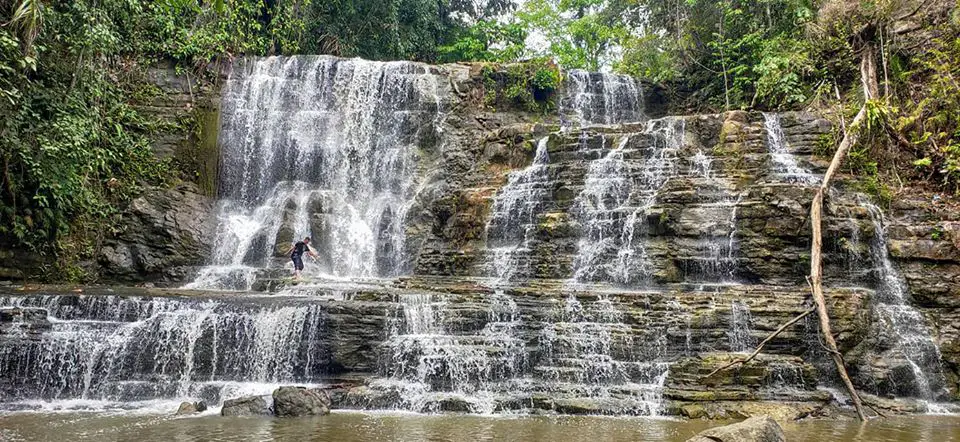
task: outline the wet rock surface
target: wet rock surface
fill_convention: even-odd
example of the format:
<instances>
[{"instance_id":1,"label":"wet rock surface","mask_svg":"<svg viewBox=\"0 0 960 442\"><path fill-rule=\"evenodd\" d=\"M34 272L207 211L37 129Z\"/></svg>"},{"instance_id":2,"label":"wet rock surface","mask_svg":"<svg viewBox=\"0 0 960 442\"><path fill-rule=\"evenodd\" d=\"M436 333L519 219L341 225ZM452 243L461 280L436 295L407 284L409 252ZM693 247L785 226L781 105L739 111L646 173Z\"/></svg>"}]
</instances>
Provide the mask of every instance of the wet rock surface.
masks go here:
<instances>
[{"instance_id":1,"label":"wet rock surface","mask_svg":"<svg viewBox=\"0 0 960 442\"><path fill-rule=\"evenodd\" d=\"M274 413L266 399L261 396L246 396L246 397L224 400L220 415L233 417L240 416L272 416Z\"/></svg>"},{"instance_id":2,"label":"wet rock surface","mask_svg":"<svg viewBox=\"0 0 960 442\"><path fill-rule=\"evenodd\" d=\"M175 415L188 415L206 411L208 407L205 402L201 401L195 402L182 402L175 413Z\"/></svg>"},{"instance_id":3,"label":"wet rock surface","mask_svg":"<svg viewBox=\"0 0 960 442\"><path fill-rule=\"evenodd\" d=\"M291 417L314 416L325 415L330 413L331 400L325 391L300 387L285 386L277 389L272 393L274 414L279 417Z\"/></svg>"},{"instance_id":4,"label":"wet rock surface","mask_svg":"<svg viewBox=\"0 0 960 442\"><path fill-rule=\"evenodd\" d=\"M768 416L759 416L750 418L742 422L725 426L708 429L691 438L686 442L785 442L786 439L782 429L777 422Z\"/></svg>"},{"instance_id":5,"label":"wet rock surface","mask_svg":"<svg viewBox=\"0 0 960 442\"><path fill-rule=\"evenodd\" d=\"M115 237L106 241L100 252L98 260L106 276L115 280L134 282L149 280L171 283L180 283L193 276L192 269L203 264L209 255L216 223L212 199L203 195L194 185L184 184L172 189L153 189L131 202L123 217L121 232Z\"/></svg>"}]
</instances>

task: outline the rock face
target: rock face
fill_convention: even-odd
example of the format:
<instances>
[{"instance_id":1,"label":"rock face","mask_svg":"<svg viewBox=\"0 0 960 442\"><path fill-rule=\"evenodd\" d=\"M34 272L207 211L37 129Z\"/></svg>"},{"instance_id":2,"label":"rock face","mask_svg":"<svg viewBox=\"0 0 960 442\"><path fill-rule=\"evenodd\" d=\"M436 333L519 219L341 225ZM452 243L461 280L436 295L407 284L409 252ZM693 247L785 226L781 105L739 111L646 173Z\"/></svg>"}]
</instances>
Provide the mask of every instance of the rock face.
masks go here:
<instances>
[{"instance_id":1,"label":"rock face","mask_svg":"<svg viewBox=\"0 0 960 442\"><path fill-rule=\"evenodd\" d=\"M248 396L235 399L231 399L224 401L221 413L222 416L269 416L273 415L273 411L267 401L267 400L260 396Z\"/></svg>"},{"instance_id":2,"label":"rock face","mask_svg":"<svg viewBox=\"0 0 960 442\"><path fill-rule=\"evenodd\" d=\"M760 416L750 418L740 423L708 429L687 440L687 442L785 442L786 439L782 429L777 422L768 416Z\"/></svg>"},{"instance_id":3,"label":"rock face","mask_svg":"<svg viewBox=\"0 0 960 442\"><path fill-rule=\"evenodd\" d=\"M99 261L108 278L132 282L144 280L179 282L192 275L191 269L204 263L209 255L215 222L213 210L213 200L200 194L194 185L184 184L172 189L162 190L158 189L150 190L132 202L123 216L122 231L114 238L106 241L100 252Z\"/></svg>"},{"instance_id":4,"label":"rock face","mask_svg":"<svg viewBox=\"0 0 960 442\"><path fill-rule=\"evenodd\" d=\"M275 415L279 417L291 417L316 416L329 414L331 402L327 393L321 390L309 389L302 387L285 386L279 388L273 392L274 410Z\"/></svg>"},{"instance_id":5,"label":"rock face","mask_svg":"<svg viewBox=\"0 0 960 442\"><path fill-rule=\"evenodd\" d=\"M146 69L146 80L156 88L156 93L133 104L136 109L146 115L156 118L164 123L151 140L154 153L160 158L172 158L180 168L190 176L195 177L200 190L204 195L213 196L217 194L218 156L217 138L219 121L219 91L209 83L178 71L175 66L163 64ZM208 72L214 76L222 73Z\"/></svg>"}]
</instances>

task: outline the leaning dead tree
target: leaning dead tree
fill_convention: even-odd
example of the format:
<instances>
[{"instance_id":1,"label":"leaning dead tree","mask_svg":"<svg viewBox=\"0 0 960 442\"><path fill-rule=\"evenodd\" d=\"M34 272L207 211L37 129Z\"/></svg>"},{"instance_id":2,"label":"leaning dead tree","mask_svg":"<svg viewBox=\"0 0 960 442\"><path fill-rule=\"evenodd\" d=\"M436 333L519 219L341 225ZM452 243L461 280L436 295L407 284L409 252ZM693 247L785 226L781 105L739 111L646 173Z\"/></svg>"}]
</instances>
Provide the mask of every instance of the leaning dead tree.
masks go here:
<instances>
[{"instance_id":1,"label":"leaning dead tree","mask_svg":"<svg viewBox=\"0 0 960 442\"><path fill-rule=\"evenodd\" d=\"M850 397L859 418L864 421L867 419L861 400L846 370L843 358L832 332L829 314L822 288L822 216L824 199L844 159L852 146L856 144L860 136L860 128L867 115L868 102L878 96L878 88L874 47L866 43L861 50L860 70L865 102L849 125L844 124L844 135L837 149L812 202L810 211L811 233L811 261L810 274L807 279L810 286L815 308L806 311L784 324L767 337L748 357L738 359L716 369L703 378L708 378L721 371L736 365L745 365L756 357L762 350L766 344L787 328L795 324L812 312L816 312L821 336L825 346L836 366L839 375Z\"/></svg>"},{"instance_id":2,"label":"leaning dead tree","mask_svg":"<svg viewBox=\"0 0 960 442\"><path fill-rule=\"evenodd\" d=\"M831 184L850 148L857 142L860 132L859 128L867 113L867 108L873 89L867 84L869 80L864 80L864 93L866 100L854 119L844 132L843 138L835 154L813 199L810 210L811 236L810 274L808 277L819 322L820 331L825 346L836 366L839 375L849 395L860 420L865 421L866 417L860 398L846 370L842 355L839 350L831 329L829 314L824 297L822 285L822 213L824 197L829 190ZM872 48L864 48L861 58L861 75L864 79L864 73L872 71L874 80L876 68Z\"/></svg>"}]
</instances>

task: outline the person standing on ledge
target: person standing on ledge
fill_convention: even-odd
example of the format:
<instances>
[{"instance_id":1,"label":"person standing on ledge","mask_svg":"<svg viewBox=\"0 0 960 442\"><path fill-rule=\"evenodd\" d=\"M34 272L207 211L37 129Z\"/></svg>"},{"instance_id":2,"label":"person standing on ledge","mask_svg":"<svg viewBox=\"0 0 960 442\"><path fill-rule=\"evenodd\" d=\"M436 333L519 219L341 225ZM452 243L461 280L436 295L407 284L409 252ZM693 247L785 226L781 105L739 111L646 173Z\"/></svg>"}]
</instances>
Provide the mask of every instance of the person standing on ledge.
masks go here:
<instances>
[{"instance_id":1,"label":"person standing on ledge","mask_svg":"<svg viewBox=\"0 0 960 442\"><path fill-rule=\"evenodd\" d=\"M306 237L301 241L296 242L287 253L289 254L293 262L295 268L294 277L297 281L301 279L301 273L304 268L302 257L305 252L307 254L316 259L318 255L309 248L310 238Z\"/></svg>"}]
</instances>

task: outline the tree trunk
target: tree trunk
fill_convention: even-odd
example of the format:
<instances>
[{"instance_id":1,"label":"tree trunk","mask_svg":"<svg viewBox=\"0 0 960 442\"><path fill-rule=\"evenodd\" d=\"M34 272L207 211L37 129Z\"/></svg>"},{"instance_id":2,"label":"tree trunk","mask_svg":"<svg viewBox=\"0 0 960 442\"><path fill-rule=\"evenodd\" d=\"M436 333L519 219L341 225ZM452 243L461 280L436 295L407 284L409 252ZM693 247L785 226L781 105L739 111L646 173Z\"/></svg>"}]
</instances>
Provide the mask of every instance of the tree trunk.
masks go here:
<instances>
[{"instance_id":1,"label":"tree trunk","mask_svg":"<svg viewBox=\"0 0 960 442\"><path fill-rule=\"evenodd\" d=\"M812 233L810 285L817 312L822 336L857 412L859 419L865 421L866 417L859 397L845 368L842 355L839 351L831 329L829 315L823 293L822 282L822 211L824 197L828 191L833 178L837 173L850 148L857 142L860 133L859 126L866 117L867 107L866 102L861 108L848 128L828 168L813 200L810 214ZM862 48L860 69L865 98L869 100L877 97L879 88L877 83L875 55L871 43Z\"/></svg>"},{"instance_id":2,"label":"tree trunk","mask_svg":"<svg viewBox=\"0 0 960 442\"><path fill-rule=\"evenodd\" d=\"M865 98L868 101L879 97L879 86L877 78L876 51L873 42L868 42L863 45L861 56L861 61L860 66L861 80L864 92Z\"/></svg>"}]
</instances>

